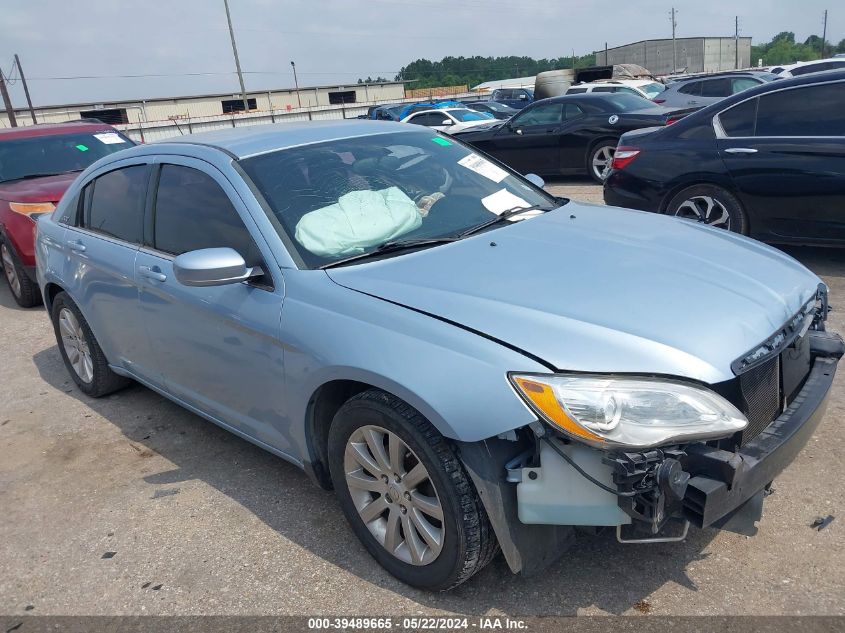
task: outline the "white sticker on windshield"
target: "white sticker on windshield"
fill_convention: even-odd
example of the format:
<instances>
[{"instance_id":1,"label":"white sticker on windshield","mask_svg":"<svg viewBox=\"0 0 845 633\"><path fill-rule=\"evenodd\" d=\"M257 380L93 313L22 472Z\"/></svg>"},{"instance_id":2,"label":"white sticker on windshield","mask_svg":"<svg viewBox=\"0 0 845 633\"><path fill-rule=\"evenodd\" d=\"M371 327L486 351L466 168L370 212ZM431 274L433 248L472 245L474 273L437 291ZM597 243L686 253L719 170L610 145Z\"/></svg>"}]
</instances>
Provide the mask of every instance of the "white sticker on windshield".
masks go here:
<instances>
[{"instance_id":1,"label":"white sticker on windshield","mask_svg":"<svg viewBox=\"0 0 845 633\"><path fill-rule=\"evenodd\" d=\"M475 172L491 180L497 184L507 177L508 173L494 164L482 157L472 153L458 161L458 164Z\"/></svg>"},{"instance_id":2,"label":"white sticker on windshield","mask_svg":"<svg viewBox=\"0 0 845 633\"><path fill-rule=\"evenodd\" d=\"M486 209L494 214L499 215L513 208L529 208L531 205L520 197L510 192L506 189L502 189L481 199L481 202ZM526 218L541 213L541 210L533 210L523 214L517 215L510 218L513 221Z\"/></svg>"},{"instance_id":3,"label":"white sticker on windshield","mask_svg":"<svg viewBox=\"0 0 845 633\"><path fill-rule=\"evenodd\" d=\"M98 139L101 143L106 144L121 144L126 142L125 139L121 138L118 134L111 132L107 133L102 133L94 134L94 137Z\"/></svg>"}]
</instances>

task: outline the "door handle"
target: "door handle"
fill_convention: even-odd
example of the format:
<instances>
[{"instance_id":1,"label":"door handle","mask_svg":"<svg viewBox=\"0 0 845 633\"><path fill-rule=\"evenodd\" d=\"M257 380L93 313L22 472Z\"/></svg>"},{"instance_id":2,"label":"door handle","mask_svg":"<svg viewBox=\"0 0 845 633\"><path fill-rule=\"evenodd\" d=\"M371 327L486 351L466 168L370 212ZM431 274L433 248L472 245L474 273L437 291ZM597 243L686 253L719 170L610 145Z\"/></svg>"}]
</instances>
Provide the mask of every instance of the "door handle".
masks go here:
<instances>
[{"instance_id":1,"label":"door handle","mask_svg":"<svg viewBox=\"0 0 845 633\"><path fill-rule=\"evenodd\" d=\"M758 152L758 150L753 148L734 147L724 149L724 152L732 154L754 154Z\"/></svg>"},{"instance_id":2,"label":"door handle","mask_svg":"<svg viewBox=\"0 0 845 633\"><path fill-rule=\"evenodd\" d=\"M81 242L77 240L73 241L67 241L67 245L72 251L79 252L85 252L86 246Z\"/></svg>"},{"instance_id":3,"label":"door handle","mask_svg":"<svg viewBox=\"0 0 845 633\"><path fill-rule=\"evenodd\" d=\"M156 270L154 270L148 266L139 266L138 269L140 275L147 278L157 281L162 282L166 281L167 277L166 275Z\"/></svg>"}]
</instances>

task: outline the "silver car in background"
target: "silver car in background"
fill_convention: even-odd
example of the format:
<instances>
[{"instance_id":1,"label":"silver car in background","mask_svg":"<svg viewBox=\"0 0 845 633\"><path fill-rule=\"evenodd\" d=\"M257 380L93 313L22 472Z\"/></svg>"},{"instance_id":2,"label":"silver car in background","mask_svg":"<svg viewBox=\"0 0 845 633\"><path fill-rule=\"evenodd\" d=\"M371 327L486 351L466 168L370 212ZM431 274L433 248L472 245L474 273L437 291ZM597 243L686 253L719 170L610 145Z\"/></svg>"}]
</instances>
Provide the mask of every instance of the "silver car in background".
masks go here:
<instances>
[{"instance_id":1,"label":"silver car in background","mask_svg":"<svg viewBox=\"0 0 845 633\"><path fill-rule=\"evenodd\" d=\"M825 331L827 287L793 258L747 238L675 218L567 202L543 192L539 178L521 176L452 138L418 126L364 120L241 128L134 147L102 159L80 174L52 215L40 217L37 234L37 275L64 362L80 391L98 398L136 381L305 470L317 485L334 489L353 530L380 565L408 584L427 589L450 589L483 568L500 549L513 572L537 573L564 554L579 526L613 528L621 542L680 540L691 524L752 532L766 488L806 443L821 419L843 346L840 337Z\"/></svg>"},{"instance_id":2,"label":"silver car in background","mask_svg":"<svg viewBox=\"0 0 845 633\"><path fill-rule=\"evenodd\" d=\"M669 84L663 92L653 98L654 102L667 107L703 107L729 96L764 83L778 79L777 75L767 72L751 71L739 73L723 73L685 78L680 78Z\"/></svg>"}]
</instances>

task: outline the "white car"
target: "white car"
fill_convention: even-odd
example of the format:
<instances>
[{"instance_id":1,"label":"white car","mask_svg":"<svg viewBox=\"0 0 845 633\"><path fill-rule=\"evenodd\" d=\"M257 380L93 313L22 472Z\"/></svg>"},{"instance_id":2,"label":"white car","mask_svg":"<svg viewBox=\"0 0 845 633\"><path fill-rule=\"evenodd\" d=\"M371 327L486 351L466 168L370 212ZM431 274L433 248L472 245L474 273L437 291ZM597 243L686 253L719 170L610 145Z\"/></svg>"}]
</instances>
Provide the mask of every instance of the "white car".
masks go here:
<instances>
[{"instance_id":1,"label":"white car","mask_svg":"<svg viewBox=\"0 0 845 633\"><path fill-rule=\"evenodd\" d=\"M492 115L467 108L444 108L419 111L404 118L402 122L416 124L451 133L482 125L486 125L497 121Z\"/></svg>"},{"instance_id":2,"label":"white car","mask_svg":"<svg viewBox=\"0 0 845 633\"><path fill-rule=\"evenodd\" d=\"M594 92L601 93L616 93L618 92L632 94L651 100L665 89L664 85L658 82L650 80L628 79L621 79L617 80L598 81L587 83L575 84L567 89L566 94L578 94Z\"/></svg>"},{"instance_id":3,"label":"white car","mask_svg":"<svg viewBox=\"0 0 845 633\"><path fill-rule=\"evenodd\" d=\"M799 62L794 64L776 67L769 71L783 77L795 77L806 74L830 70L841 70L845 69L845 58L830 58L805 62Z\"/></svg>"}]
</instances>

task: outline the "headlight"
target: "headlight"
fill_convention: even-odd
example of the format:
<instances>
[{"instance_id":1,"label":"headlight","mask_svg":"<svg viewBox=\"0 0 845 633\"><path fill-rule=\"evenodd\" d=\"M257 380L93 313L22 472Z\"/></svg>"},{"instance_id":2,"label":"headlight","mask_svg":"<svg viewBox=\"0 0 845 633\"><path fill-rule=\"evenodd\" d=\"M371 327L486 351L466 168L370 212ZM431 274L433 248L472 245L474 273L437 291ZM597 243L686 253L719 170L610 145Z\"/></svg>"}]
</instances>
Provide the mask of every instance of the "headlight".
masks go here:
<instances>
[{"instance_id":1,"label":"headlight","mask_svg":"<svg viewBox=\"0 0 845 633\"><path fill-rule=\"evenodd\" d=\"M600 447L646 448L663 444L729 436L747 426L747 420L742 413L721 396L712 391L677 381L619 377L512 374L510 378L518 391L541 418L575 439Z\"/></svg>"},{"instance_id":2,"label":"headlight","mask_svg":"<svg viewBox=\"0 0 845 633\"><path fill-rule=\"evenodd\" d=\"M9 202L9 208L14 212L23 215L28 216L31 220L35 222L39 216L45 213L49 213L55 210L55 205L51 202L28 203L16 202Z\"/></svg>"}]
</instances>

